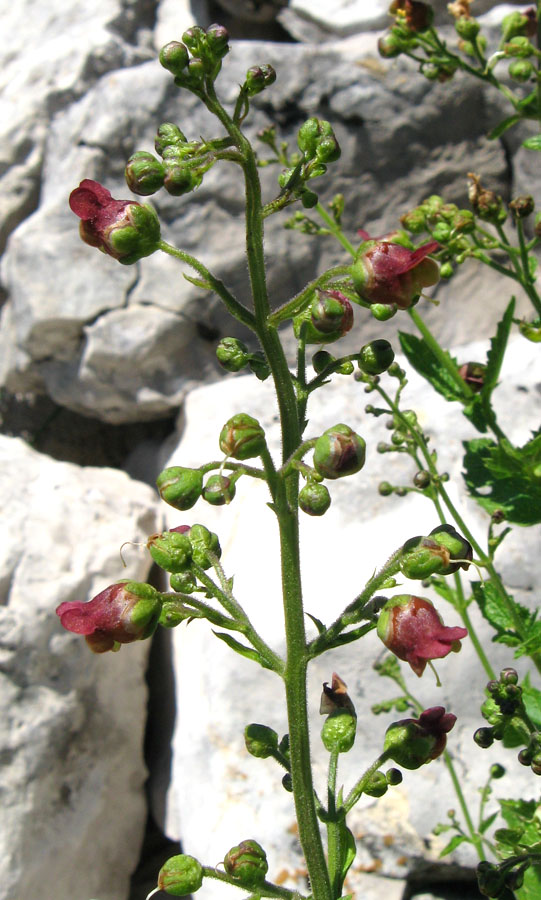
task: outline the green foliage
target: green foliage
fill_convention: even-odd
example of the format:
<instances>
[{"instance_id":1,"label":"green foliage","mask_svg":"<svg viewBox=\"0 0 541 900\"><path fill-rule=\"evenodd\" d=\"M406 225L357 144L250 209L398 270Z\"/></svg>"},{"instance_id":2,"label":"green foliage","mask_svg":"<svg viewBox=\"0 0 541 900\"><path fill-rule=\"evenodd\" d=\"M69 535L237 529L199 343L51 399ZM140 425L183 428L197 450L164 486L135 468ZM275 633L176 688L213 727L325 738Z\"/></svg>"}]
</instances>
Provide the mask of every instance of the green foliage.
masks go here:
<instances>
[{"instance_id":1,"label":"green foliage","mask_svg":"<svg viewBox=\"0 0 541 900\"><path fill-rule=\"evenodd\" d=\"M462 390L459 384L441 364L439 359L426 342L424 338L419 338L410 334L399 332L399 339L402 350L412 367L430 383L446 400L464 402L467 397L466 385ZM457 361L444 351L445 355L458 372Z\"/></svg>"},{"instance_id":2,"label":"green foliage","mask_svg":"<svg viewBox=\"0 0 541 900\"><path fill-rule=\"evenodd\" d=\"M471 494L490 515L500 510L505 520L523 526L535 525L541 522L541 432L536 432L523 447L513 447L507 440L501 440L499 444L490 439L485 438L475 439L465 442L464 471L465 482Z\"/></svg>"},{"instance_id":3,"label":"green foliage","mask_svg":"<svg viewBox=\"0 0 541 900\"><path fill-rule=\"evenodd\" d=\"M491 581L471 582L473 596L485 618L495 630L493 641L517 648L516 656L523 655L525 651L525 645L530 642L531 635L535 633L539 634L539 627L541 623L537 621L537 611L532 611L517 602L509 594L505 602Z\"/></svg>"}]
</instances>

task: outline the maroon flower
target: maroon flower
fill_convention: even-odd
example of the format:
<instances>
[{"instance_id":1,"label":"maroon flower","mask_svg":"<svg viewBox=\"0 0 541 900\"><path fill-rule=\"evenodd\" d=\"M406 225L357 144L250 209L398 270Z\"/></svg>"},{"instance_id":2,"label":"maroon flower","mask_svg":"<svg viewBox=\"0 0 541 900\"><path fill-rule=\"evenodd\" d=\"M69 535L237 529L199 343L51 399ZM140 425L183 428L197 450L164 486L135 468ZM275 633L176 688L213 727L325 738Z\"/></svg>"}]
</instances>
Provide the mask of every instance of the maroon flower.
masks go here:
<instances>
[{"instance_id":1,"label":"maroon flower","mask_svg":"<svg viewBox=\"0 0 541 900\"><path fill-rule=\"evenodd\" d=\"M423 288L436 284L439 278L439 268L436 262L427 256L439 247L437 241L431 241L413 250L385 239L368 240L363 244L359 255L350 269L354 285L361 298L369 303L393 304L402 309L408 308L419 296Z\"/></svg>"},{"instance_id":2,"label":"maroon flower","mask_svg":"<svg viewBox=\"0 0 541 900\"><path fill-rule=\"evenodd\" d=\"M107 189L97 182L85 178L70 195L69 202L70 208L81 219L80 228L81 238L88 244L95 247L125 264L130 264L145 256L149 255L157 249L160 238L160 227L155 211L148 205L142 205L135 201L127 200L115 200Z\"/></svg>"},{"instance_id":3,"label":"maroon flower","mask_svg":"<svg viewBox=\"0 0 541 900\"><path fill-rule=\"evenodd\" d=\"M452 730L456 721L456 715L446 712L444 707L433 707L423 711L417 719L413 718L403 719L391 724L385 733L384 748L390 758L404 767L410 769L416 769L441 755L446 747L447 734Z\"/></svg>"},{"instance_id":4,"label":"maroon flower","mask_svg":"<svg viewBox=\"0 0 541 900\"><path fill-rule=\"evenodd\" d=\"M408 662L415 673L421 676L429 660L446 657L451 651L458 652L460 648L460 640L467 636L467 629L459 626L453 627L446 627L430 600L409 595L400 595L387 601L379 616L377 630L378 635L388 649L392 651L398 658Z\"/></svg>"},{"instance_id":5,"label":"maroon flower","mask_svg":"<svg viewBox=\"0 0 541 900\"><path fill-rule=\"evenodd\" d=\"M88 602L73 601L60 604L56 611L65 630L84 635L91 650L96 653L120 649L120 644L128 643L150 637L156 628L161 609L161 596L151 585L127 581L118 583L108 587Z\"/></svg>"}]
</instances>

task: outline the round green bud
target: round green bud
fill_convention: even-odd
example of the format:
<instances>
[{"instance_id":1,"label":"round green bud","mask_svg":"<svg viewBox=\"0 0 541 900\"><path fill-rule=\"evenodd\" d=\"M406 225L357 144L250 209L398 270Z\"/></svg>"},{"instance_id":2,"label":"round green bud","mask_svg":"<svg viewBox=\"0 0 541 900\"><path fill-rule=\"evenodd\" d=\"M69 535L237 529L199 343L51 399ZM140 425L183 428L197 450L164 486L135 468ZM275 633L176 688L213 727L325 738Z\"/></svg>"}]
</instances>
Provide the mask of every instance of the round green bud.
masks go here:
<instances>
[{"instance_id":1,"label":"round green bud","mask_svg":"<svg viewBox=\"0 0 541 900\"><path fill-rule=\"evenodd\" d=\"M384 749L393 760L404 768L414 770L431 760L435 742L433 736L426 733L412 720L404 720L391 724L387 729L384 740Z\"/></svg>"},{"instance_id":2,"label":"round green bud","mask_svg":"<svg viewBox=\"0 0 541 900\"><path fill-rule=\"evenodd\" d=\"M166 600L163 602L158 623L162 627L170 629L176 627L188 618L189 618L189 614L179 609L178 603L174 600Z\"/></svg>"},{"instance_id":3,"label":"round green bud","mask_svg":"<svg viewBox=\"0 0 541 900\"><path fill-rule=\"evenodd\" d=\"M429 472L424 470L420 470L414 475L413 482L416 487L422 490L426 489L430 485L431 481L431 477Z\"/></svg>"},{"instance_id":4,"label":"round green bud","mask_svg":"<svg viewBox=\"0 0 541 900\"><path fill-rule=\"evenodd\" d=\"M392 318L397 312L397 307L394 305L380 304L376 303L370 305L370 311L374 318L379 321L386 321Z\"/></svg>"},{"instance_id":5,"label":"round green bud","mask_svg":"<svg viewBox=\"0 0 541 900\"><path fill-rule=\"evenodd\" d=\"M378 52L383 58L387 59L396 57L409 48L409 44L396 30L392 29L378 39Z\"/></svg>"},{"instance_id":6,"label":"round green bud","mask_svg":"<svg viewBox=\"0 0 541 900\"><path fill-rule=\"evenodd\" d=\"M160 124L155 141L155 150L162 157L166 149L186 142L186 137L175 124L169 122Z\"/></svg>"},{"instance_id":7,"label":"round green bud","mask_svg":"<svg viewBox=\"0 0 541 900\"><path fill-rule=\"evenodd\" d=\"M191 508L201 496L203 484L203 476L200 470L174 466L163 470L158 477L156 482L161 498L175 509L184 511Z\"/></svg>"},{"instance_id":8,"label":"round green bud","mask_svg":"<svg viewBox=\"0 0 541 900\"><path fill-rule=\"evenodd\" d=\"M379 484L378 489L379 494L384 497L389 496L393 493L393 487L388 481L384 481Z\"/></svg>"},{"instance_id":9,"label":"round green bud","mask_svg":"<svg viewBox=\"0 0 541 900\"><path fill-rule=\"evenodd\" d=\"M286 773L282 779L282 785L287 792L292 793L293 789L292 778L290 773Z\"/></svg>"},{"instance_id":10,"label":"round green bud","mask_svg":"<svg viewBox=\"0 0 541 900\"><path fill-rule=\"evenodd\" d=\"M317 194L313 191L306 189L300 194L300 199L303 207L306 209L310 209L314 208L317 204L319 199Z\"/></svg>"},{"instance_id":11,"label":"round green bud","mask_svg":"<svg viewBox=\"0 0 541 900\"><path fill-rule=\"evenodd\" d=\"M203 489L202 498L212 505L217 506L225 505L230 503L234 497L236 492L235 486L231 479L226 476L217 474L209 477Z\"/></svg>"},{"instance_id":12,"label":"round green bud","mask_svg":"<svg viewBox=\"0 0 541 900\"><path fill-rule=\"evenodd\" d=\"M211 53L219 59L223 58L229 51L229 35L227 30L225 27L218 24L211 24L206 30L206 40L207 46Z\"/></svg>"},{"instance_id":13,"label":"round green bud","mask_svg":"<svg viewBox=\"0 0 541 900\"><path fill-rule=\"evenodd\" d=\"M335 479L354 474L363 467L365 461L366 447L365 441L348 426L344 424L338 424L326 430L323 435L318 438L315 445L313 461L316 471L325 478Z\"/></svg>"},{"instance_id":14,"label":"round green bud","mask_svg":"<svg viewBox=\"0 0 541 900\"><path fill-rule=\"evenodd\" d=\"M434 227L432 233L433 239L441 243L448 241L451 234L452 229L450 224L446 222L438 222Z\"/></svg>"},{"instance_id":15,"label":"round green bud","mask_svg":"<svg viewBox=\"0 0 541 900\"><path fill-rule=\"evenodd\" d=\"M125 176L127 184L131 191L139 195L150 195L154 193L162 187L164 183L165 171L162 163L150 153L143 151L137 151L128 160L125 170Z\"/></svg>"},{"instance_id":16,"label":"round green bud","mask_svg":"<svg viewBox=\"0 0 541 900\"><path fill-rule=\"evenodd\" d=\"M201 175L197 174L195 170L187 167L176 160L171 160L167 159L165 166L164 186L167 192L173 196L180 196L193 190L200 186L202 179Z\"/></svg>"},{"instance_id":17,"label":"round green bud","mask_svg":"<svg viewBox=\"0 0 541 900\"><path fill-rule=\"evenodd\" d=\"M465 40L471 41L476 38L480 30L480 26L477 20L468 16L462 16L455 21L455 28L458 35Z\"/></svg>"},{"instance_id":18,"label":"round green bud","mask_svg":"<svg viewBox=\"0 0 541 900\"><path fill-rule=\"evenodd\" d=\"M480 728L476 730L473 736L473 740L480 748L484 749L488 749L494 742L493 729L485 726Z\"/></svg>"},{"instance_id":19,"label":"round green bud","mask_svg":"<svg viewBox=\"0 0 541 900\"><path fill-rule=\"evenodd\" d=\"M535 50L527 36L515 36L505 45L504 49L506 56L512 56L522 58L526 58L532 56Z\"/></svg>"},{"instance_id":20,"label":"round green bud","mask_svg":"<svg viewBox=\"0 0 541 900\"><path fill-rule=\"evenodd\" d=\"M248 347L239 339L232 337L225 337L219 343L216 349L216 356L221 366L229 372L237 372L246 367L248 363L249 357Z\"/></svg>"},{"instance_id":21,"label":"round green bud","mask_svg":"<svg viewBox=\"0 0 541 900\"><path fill-rule=\"evenodd\" d=\"M209 550L215 556L219 558L221 555L221 549L217 535L209 530L204 526L199 524L195 524L189 530L188 534L192 547L192 557L194 563L204 569L210 568L212 563L208 555Z\"/></svg>"},{"instance_id":22,"label":"round green bud","mask_svg":"<svg viewBox=\"0 0 541 900\"><path fill-rule=\"evenodd\" d=\"M317 374L321 373L326 367L335 361L335 357L331 354L325 350L321 350L314 354L312 358L312 365L314 369Z\"/></svg>"},{"instance_id":23,"label":"round green bud","mask_svg":"<svg viewBox=\"0 0 541 900\"><path fill-rule=\"evenodd\" d=\"M336 708L324 721L321 732L322 741L326 749L329 753L334 752L344 753L349 751L352 747L355 741L357 721L356 716L349 711L344 709Z\"/></svg>"},{"instance_id":24,"label":"round green bud","mask_svg":"<svg viewBox=\"0 0 541 900\"><path fill-rule=\"evenodd\" d=\"M256 888L264 882L268 867L266 855L262 847L255 840L244 840L237 846L231 848L224 858L224 866L226 873L236 880L240 884L249 888Z\"/></svg>"},{"instance_id":25,"label":"round green bud","mask_svg":"<svg viewBox=\"0 0 541 900\"><path fill-rule=\"evenodd\" d=\"M170 573L180 573L189 569L192 558L192 545L186 533L180 533L176 531L170 531L153 535L148 539L147 546L152 558L161 568Z\"/></svg>"},{"instance_id":26,"label":"round green bud","mask_svg":"<svg viewBox=\"0 0 541 900\"><path fill-rule=\"evenodd\" d=\"M506 773L505 768L501 764L495 763L490 768L490 775L492 779L499 779L503 777Z\"/></svg>"},{"instance_id":27,"label":"round green bud","mask_svg":"<svg viewBox=\"0 0 541 900\"><path fill-rule=\"evenodd\" d=\"M394 786L398 785L403 782L403 777L402 772L398 769L394 768L390 768L386 773L386 778L387 782L390 786Z\"/></svg>"},{"instance_id":28,"label":"round green bud","mask_svg":"<svg viewBox=\"0 0 541 900\"><path fill-rule=\"evenodd\" d=\"M514 81L521 83L529 81L535 73L535 69L530 60L526 59L517 59L510 64L508 69L509 75Z\"/></svg>"},{"instance_id":29,"label":"round green bud","mask_svg":"<svg viewBox=\"0 0 541 900\"><path fill-rule=\"evenodd\" d=\"M359 366L361 370L367 374L374 375L380 374L387 370L394 360L394 353L391 344L385 340L375 340L362 347L359 356Z\"/></svg>"},{"instance_id":30,"label":"round green bud","mask_svg":"<svg viewBox=\"0 0 541 900\"><path fill-rule=\"evenodd\" d=\"M175 592L192 594L196 587L196 582L192 573L188 571L184 572L171 574L170 583L171 589Z\"/></svg>"},{"instance_id":31,"label":"round green bud","mask_svg":"<svg viewBox=\"0 0 541 900\"><path fill-rule=\"evenodd\" d=\"M256 758L267 758L275 754L278 748L278 734L271 728L264 725L254 723L247 726L244 731L245 746L249 753Z\"/></svg>"},{"instance_id":32,"label":"round green bud","mask_svg":"<svg viewBox=\"0 0 541 900\"><path fill-rule=\"evenodd\" d=\"M508 41L517 36L523 36L527 35L530 23L529 17L519 11L515 11L502 18L501 27L502 36L505 41Z\"/></svg>"},{"instance_id":33,"label":"round green bud","mask_svg":"<svg viewBox=\"0 0 541 900\"><path fill-rule=\"evenodd\" d=\"M424 210L420 207L416 207L401 216L400 221L406 230L412 233L416 234L424 232L426 229L426 218Z\"/></svg>"},{"instance_id":34,"label":"round green bud","mask_svg":"<svg viewBox=\"0 0 541 900\"><path fill-rule=\"evenodd\" d=\"M302 511L311 516L322 516L329 508L331 504L331 498L328 490L325 485L320 484L313 482L309 482L299 491L299 506Z\"/></svg>"},{"instance_id":35,"label":"round green bud","mask_svg":"<svg viewBox=\"0 0 541 900\"><path fill-rule=\"evenodd\" d=\"M440 267L440 277L446 279L451 278L454 273L453 266L448 262L444 262Z\"/></svg>"},{"instance_id":36,"label":"round green bud","mask_svg":"<svg viewBox=\"0 0 541 900\"><path fill-rule=\"evenodd\" d=\"M198 51L204 42L206 37L204 29L198 25L194 25L189 28L183 33L182 38L183 41L190 50L194 52Z\"/></svg>"},{"instance_id":37,"label":"round green bud","mask_svg":"<svg viewBox=\"0 0 541 900\"><path fill-rule=\"evenodd\" d=\"M500 895L505 885L505 870L501 870L498 865L485 861L481 861L477 867L477 877L479 890L484 896L496 898Z\"/></svg>"},{"instance_id":38,"label":"round green bud","mask_svg":"<svg viewBox=\"0 0 541 900\"><path fill-rule=\"evenodd\" d=\"M253 66L247 70L244 89L249 96L253 96L259 93L276 81L276 73L273 67L267 64L259 66Z\"/></svg>"},{"instance_id":39,"label":"round green bud","mask_svg":"<svg viewBox=\"0 0 541 900\"><path fill-rule=\"evenodd\" d=\"M186 46L176 41L172 41L167 44L160 50L159 57L160 64L174 75L178 77L188 64L189 56Z\"/></svg>"},{"instance_id":40,"label":"round green bud","mask_svg":"<svg viewBox=\"0 0 541 900\"><path fill-rule=\"evenodd\" d=\"M376 771L371 776L363 792L369 796L376 797L381 797L387 792L388 786L388 782L384 773L380 771Z\"/></svg>"},{"instance_id":41,"label":"round green bud","mask_svg":"<svg viewBox=\"0 0 541 900\"><path fill-rule=\"evenodd\" d=\"M220 433L219 440L220 449L227 456L239 460L244 460L260 456L266 448L265 433L259 422L254 418L244 412L234 416L226 422Z\"/></svg>"},{"instance_id":42,"label":"round green bud","mask_svg":"<svg viewBox=\"0 0 541 900\"><path fill-rule=\"evenodd\" d=\"M158 886L160 890L175 896L186 896L196 892L201 887L203 878L203 869L199 862L192 856L182 854L170 858L161 868L158 877Z\"/></svg>"}]
</instances>

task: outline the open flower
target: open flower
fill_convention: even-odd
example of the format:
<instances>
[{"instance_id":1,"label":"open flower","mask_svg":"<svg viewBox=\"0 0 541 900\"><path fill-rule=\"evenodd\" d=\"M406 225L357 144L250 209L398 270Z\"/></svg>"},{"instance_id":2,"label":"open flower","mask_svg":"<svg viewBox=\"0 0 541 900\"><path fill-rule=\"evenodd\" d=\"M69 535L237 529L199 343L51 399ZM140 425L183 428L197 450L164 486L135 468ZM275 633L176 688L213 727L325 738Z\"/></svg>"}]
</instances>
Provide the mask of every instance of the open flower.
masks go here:
<instances>
[{"instance_id":1,"label":"open flower","mask_svg":"<svg viewBox=\"0 0 541 900\"><path fill-rule=\"evenodd\" d=\"M151 585L127 581L115 584L108 587L88 602L73 601L60 604L56 610L65 629L84 636L91 650L96 653L120 649L121 644L143 639L151 636L157 626L162 604L160 595Z\"/></svg>"},{"instance_id":2,"label":"open flower","mask_svg":"<svg viewBox=\"0 0 541 900\"><path fill-rule=\"evenodd\" d=\"M439 268L437 263L427 257L439 247L437 241L431 241L413 250L400 244L380 239L366 241L361 246L360 254L351 267L350 271L355 288L361 298L371 304L385 304L394 305L401 309L407 309L418 298L424 288L434 285L439 279Z\"/></svg>"},{"instance_id":3,"label":"open flower","mask_svg":"<svg viewBox=\"0 0 541 900\"><path fill-rule=\"evenodd\" d=\"M151 206L128 200L115 200L107 189L97 182L85 178L70 195L69 202L70 208L81 219L80 230L81 239L91 246L97 247L103 252L112 256L123 264L132 264L142 257L150 255L157 249L160 238L160 227L158 218Z\"/></svg>"},{"instance_id":4,"label":"open flower","mask_svg":"<svg viewBox=\"0 0 541 900\"><path fill-rule=\"evenodd\" d=\"M384 749L390 758L405 768L416 769L441 755L445 749L446 745L447 735L455 725L456 717L453 713L446 713L445 707L433 707L423 711L418 719L408 718L392 723L387 730L384 741Z\"/></svg>"},{"instance_id":5,"label":"open flower","mask_svg":"<svg viewBox=\"0 0 541 900\"><path fill-rule=\"evenodd\" d=\"M392 651L398 658L408 662L415 673L421 677L428 661L445 657L452 651L456 652L460 651L460 640L467 636L467 629L459 626L453 627L446 627L433 605L428 599L407 595L400 595L387 601L380 614L377 627L378 635L388 649Z\"/></svg>"}]
</instances>

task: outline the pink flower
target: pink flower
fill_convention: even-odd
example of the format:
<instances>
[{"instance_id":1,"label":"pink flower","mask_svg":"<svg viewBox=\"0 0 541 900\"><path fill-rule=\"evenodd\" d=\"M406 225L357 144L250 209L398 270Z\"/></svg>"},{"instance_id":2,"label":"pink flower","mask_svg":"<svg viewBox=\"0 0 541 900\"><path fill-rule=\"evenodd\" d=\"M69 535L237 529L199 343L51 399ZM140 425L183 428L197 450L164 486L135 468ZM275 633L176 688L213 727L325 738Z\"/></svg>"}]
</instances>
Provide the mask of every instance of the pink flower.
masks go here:
<instances>
[{"instance_id":1,"label":"pink flower","mask_svg":"<svg viewBox=\"0 0 541 900\"><path fill-rule=\"evenodd\" d=\"M133 582L121 582L108 587L88 602L73 601L60 604L56 610L62 625L67 630L84 636L91 650L96 653L120 649L120 644L128 643L150 637L156 628L161 609L161 596L151 585Z\"/></svg>"},{"instance_id":2,"label":"pink flower","mask_svg":"<svg viewBox=\"0 0 541 900\"><path fill-rule=\"evenodd\" d=\"M439 247L437 241L431 241L413 250L385 239L367 240L361 247L361 252L350 269L355 288L361 298L371 304L384 304L395 305L401 309L407 309L419 296L423 288L436 284L439 279L439 268L436 262L427 256Z\"/></svg>"},{"instance_id":3,"label":"pink flower","mask_svg":"<svg viewBox=\"0 0 541 900\"><path fill-rule=\"evenodd\" d=\"M430 600L409 595L400 595L387 601L380 614L377 629L378 635L388 649L392 651L398 658L408 662L415 673L421 676L429 660L442 658L453 652L460 650L460 640L467 636L467 629L459 626L453 627L446 627Z\"/></svg>"},{"instance_id":4,"label":"pink flower","mask_svg":"<svg viewBox=\"0 0 541 900\"><path fill-rule=\"evenodd\" d=\"M160 227L155 211L148 205L142 205L135 201L127 200L115 200L107 189L97 182L85 178L70 195L69 202L70 208L81 219L80 228L81 238L88 244L95 247L125 264L130 264L145 256L149 255L157 249L160 238Z\"/></svg>"}]
</instances>

